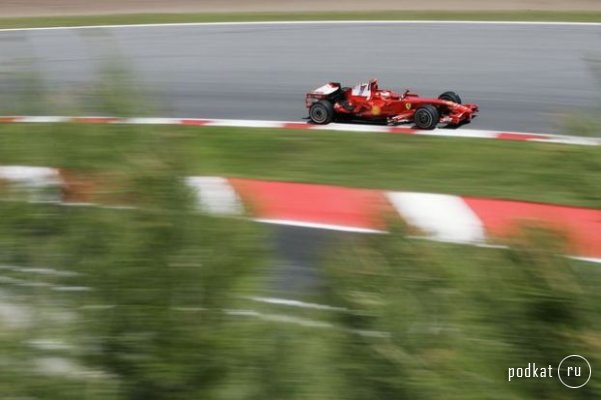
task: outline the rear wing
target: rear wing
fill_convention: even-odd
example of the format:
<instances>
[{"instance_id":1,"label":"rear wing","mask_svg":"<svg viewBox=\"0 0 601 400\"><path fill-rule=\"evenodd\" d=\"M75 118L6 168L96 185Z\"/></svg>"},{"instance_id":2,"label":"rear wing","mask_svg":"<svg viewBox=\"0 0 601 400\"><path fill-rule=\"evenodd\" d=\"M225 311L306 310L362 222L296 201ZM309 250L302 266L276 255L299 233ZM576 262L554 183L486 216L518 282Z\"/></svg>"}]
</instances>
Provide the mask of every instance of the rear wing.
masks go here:
<instances>
[{"instance_id":1,"label":"rear wing","mask_svg":"<svg viewBox=\"0 0 601 400\"><path fill-rule=\"evenodd\" d=\"M306 94L306 107L310 108L312 104L324 99L331 99L337 95L341 88L341 84L337 82L330 82Z\"/></svg>"},{"instance_id":2,"label":"rear wing","mask_svg":"<svg viewBox=\"0 0 601 400\"><path fill-rule=\"evenodd\" d=\"M323 95L327 96L335 92L340 89L341 85L340 83L334 82L330 82L316 89L312 92L311 91L312 94Z\"/></svg>"}]
</instances>

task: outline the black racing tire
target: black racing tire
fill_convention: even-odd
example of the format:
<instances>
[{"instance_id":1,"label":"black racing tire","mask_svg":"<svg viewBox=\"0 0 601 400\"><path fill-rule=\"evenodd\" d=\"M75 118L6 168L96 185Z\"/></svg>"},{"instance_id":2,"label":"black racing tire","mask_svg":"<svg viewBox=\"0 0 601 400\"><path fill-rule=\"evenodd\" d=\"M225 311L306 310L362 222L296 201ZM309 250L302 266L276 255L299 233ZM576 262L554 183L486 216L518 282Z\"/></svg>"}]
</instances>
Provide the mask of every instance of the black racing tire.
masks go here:
<instances>
[{"instance_id":1,"label":"black racing tire","mask_svg":"<svg viewBox=\"0 0 601 400\"><path fill-rule=\"evenodd\" d=\"M414 116L414 122L417 127L421 129L425 129L430 130L434 129L437 125L440 118L440 114L438 110L435 106L427 104L421 107L416 110Z\"/></svg>"},{"instance_id":2,"label":"black racing tire","mask_svg":"<svg viewBox=\"0 0 601 400\"><path fill-rule=\"evenodd\" d=\"M442 100L451 101L458 104L462 104L461 98L460 97L456 92L450 91L446 91L439 96L438 99Z\"/></svg>"},{"instance_id":3,"label":"black racing tire","mask_svg":"<svg viewBox=\"0 0 601 400\"><path fill-rule=\"evenodd\" d=\"M334 110L333 105L330 101L324 100L320 100L312 105L309 110L309 117L313 123L322 125L330 123L334 118Z\"/></svg>"}]
</instances>

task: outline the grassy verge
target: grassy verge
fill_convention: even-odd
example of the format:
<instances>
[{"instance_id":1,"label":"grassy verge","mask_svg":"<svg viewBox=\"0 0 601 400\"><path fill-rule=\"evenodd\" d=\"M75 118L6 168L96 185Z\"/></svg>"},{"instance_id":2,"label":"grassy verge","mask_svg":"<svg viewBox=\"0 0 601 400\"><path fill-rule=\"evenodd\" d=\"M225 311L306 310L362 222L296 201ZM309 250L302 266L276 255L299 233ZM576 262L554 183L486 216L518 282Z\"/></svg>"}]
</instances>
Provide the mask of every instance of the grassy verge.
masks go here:
<instances>
[{"instance_id":1,"label":"grassy verge","mask_svg":"<svg viewBox=\"0 0 601 400\"><path fill-rule=\"evenodd\" d=\"M152 139L159 133L176 145L168 151L176 151L184 174L228 176L307 182L396 190L419 191L506 198L593 207L601 207L601 149L595 147L450 138L414 137L399 135L359 134L350 132L288 131L265 129L107 125L95 126L59 124L55 125L0 125L0 165L39 165L88 170L126 170L130 167L125 161L141 142L146 142L145 151L161 155L166 149Z\"/></svg>"},{"instance_id":2,"label":"grassy verge","mask_svg":"<svg viewBox=\"0 0 601 400\"><path fill-rule=\"evenodd\" d=\"M601 12L497 11L382 11L378 12L333 12L295 13L216 13L128 14L92 16L54 17L0 18L0 28L26 28L33 27L111 25L134 24L186 23L203 22L258 21L292 21L315 20L462 20L485 21L551 21L574 22L601 22Z\"/></svg>"}]
</instances>

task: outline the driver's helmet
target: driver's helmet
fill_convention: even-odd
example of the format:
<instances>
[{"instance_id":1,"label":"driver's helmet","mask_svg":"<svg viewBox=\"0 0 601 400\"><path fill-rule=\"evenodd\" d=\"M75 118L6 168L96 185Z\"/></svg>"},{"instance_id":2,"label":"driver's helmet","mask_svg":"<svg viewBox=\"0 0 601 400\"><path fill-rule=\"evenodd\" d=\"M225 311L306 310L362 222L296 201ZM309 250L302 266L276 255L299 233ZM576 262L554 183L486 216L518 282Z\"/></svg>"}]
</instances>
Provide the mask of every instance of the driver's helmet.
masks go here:
<instances>
[{"instance_id":1,"label":"driver's helmet","mask_svg":"<svg viewBox=\"0 0 601 400\"><path fill-rule=\"evenodd\" d=\"M378 80L376 79L371 79L369 83L371 88L372 92L374 92L378 90Z\"/></svg>"}]
</instances>

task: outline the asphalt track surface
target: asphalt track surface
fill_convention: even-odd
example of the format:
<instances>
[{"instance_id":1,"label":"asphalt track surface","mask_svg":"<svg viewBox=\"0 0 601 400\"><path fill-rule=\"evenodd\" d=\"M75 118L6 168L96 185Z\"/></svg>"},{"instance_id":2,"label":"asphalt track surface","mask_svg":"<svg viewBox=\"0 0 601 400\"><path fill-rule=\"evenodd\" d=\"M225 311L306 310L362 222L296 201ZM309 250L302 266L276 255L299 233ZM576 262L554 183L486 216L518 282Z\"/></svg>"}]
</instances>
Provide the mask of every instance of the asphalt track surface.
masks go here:
<instances>
[{"instance_id":1,"label":"asphalt track surface","mask_svg":"<svg viewBox=\"0 0 601 400\"><path fill-rule=\"evenodd\" d=\"M94 81L105 76L108 65L126 65L134 86L144 89L146 100L157 116L284 120L300 120L306 116L303 99L306 91L332 80L348 85L374 77L379 78L381 86L401 90L407 86L425 96L435 96L446 90L456 90L465 101L479 103L482 114L471 124L472 128L559 133L565 114L580 111L593 112L601 103L601 25L585 25L397 23L381 24L352 23L348 24L314 23L310 24L218 25L126 27L77 29L0 31L0 105L12 98L23 98L24 88L32 78L59 98L64 93L82 93ZM276 227L272 230L276 255L282 267L274 272L275 289L292 297L314 286L319 273L315 266L325 243L335 236L326 231L289 227ZM61 112L43 104L32 110L39 115ZM93 106L82 102L81 114L95 113Z\"/></svg>"},{"instance_id":2,"label":"asphalt track surface","mask_svg":"<svg viewBox=\"0 0 601 400\"><path fill-rule=\"evenodd\" d=\"M601 25L477 24L413 23L364 24L314 24L216 25L157 26L46 30L0 31L0 92L5 99L22 89L15 82L15 76L34 76L51 92L82 91L95 79L100 79L108 66L117 63L127 66L135 85L145 90L148 103L159 116L283 120L299 120L307 115L302 98L306 91L332 80L348 85L374 77L379 78L381 86L401 90L407 87L425 96L436 96L446 90L455 90L468 102L479 103L482 115L470 126L483 129L558 133L565 113L598 109L601 101ZM82 112L92 112L84 103Z\"/></svg>"}]
</instances>

